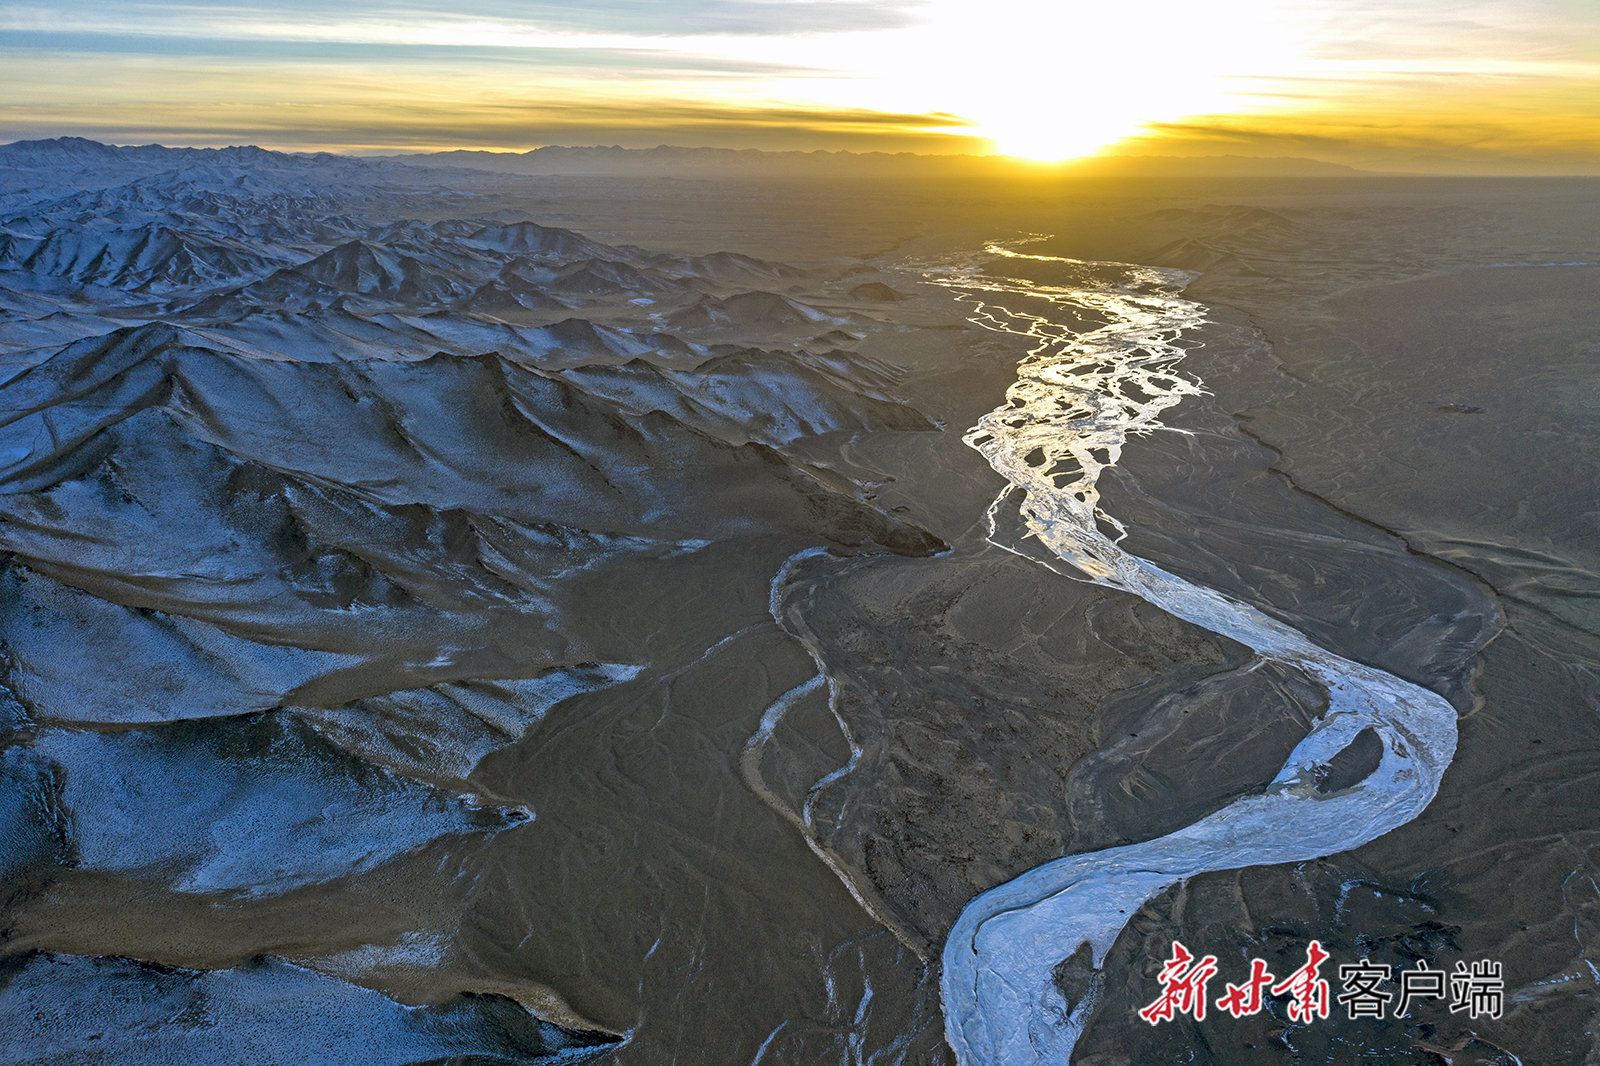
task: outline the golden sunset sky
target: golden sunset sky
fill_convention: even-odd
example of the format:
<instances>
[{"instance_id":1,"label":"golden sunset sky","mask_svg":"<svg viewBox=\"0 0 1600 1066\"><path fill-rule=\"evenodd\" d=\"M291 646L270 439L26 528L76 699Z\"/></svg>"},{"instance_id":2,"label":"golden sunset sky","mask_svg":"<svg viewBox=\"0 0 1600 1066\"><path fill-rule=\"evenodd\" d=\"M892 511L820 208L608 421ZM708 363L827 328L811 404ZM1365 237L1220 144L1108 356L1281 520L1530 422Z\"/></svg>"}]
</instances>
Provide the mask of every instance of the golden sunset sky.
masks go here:
<instances>
[{"instance_id":1,"label":"golden sunset sky","mask_svg":"<svg viewBox=\"0 0 1600 1066\"><path fill-rule=\"evenodd\" d=\"M358 0L334 6L302 0L230 4L59 0L0 5L0 140L77 134L111 142L376 151L464 148L523 150L545 144L685 145L1005 154L1056 160L1094 153L1302 156L1385 170L1600 173L1600 0L1411 0L1399 6L1374 0L1039 2L1020 0L591 0L582 4L493 0Z\"/></svg>"}]
</instances>

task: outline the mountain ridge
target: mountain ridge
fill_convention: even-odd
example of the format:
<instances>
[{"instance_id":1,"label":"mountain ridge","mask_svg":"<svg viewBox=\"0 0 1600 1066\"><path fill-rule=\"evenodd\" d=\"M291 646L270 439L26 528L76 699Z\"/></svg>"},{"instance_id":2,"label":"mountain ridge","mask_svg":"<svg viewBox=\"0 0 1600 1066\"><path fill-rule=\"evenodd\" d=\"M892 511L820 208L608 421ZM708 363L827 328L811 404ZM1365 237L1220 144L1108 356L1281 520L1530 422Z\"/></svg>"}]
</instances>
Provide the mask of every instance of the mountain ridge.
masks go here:
<instances>
[{"instance_id":1,"label":"mountain ridge","mask_svg":"<svg viewBox=\"0 0 1600 1066\"><path fill-rule=\"evenodd\" d=\"M397 164L418 169L452 168L505 173L572 175L687 174L697 176L731 172L765 174L784 171L958 174L980 173L1089 176L1209 177L1214 176L1357 176L1375 173L1312 158L1229 154L1197 156L1137 155L1100 156L1045 163L1001 155L893 153L880 151L740 149L662 144L647 149L614 145L543 145L522 152L464 148L432 152L347 153L278 151L248 144L213 148L150 144L117 146L73 135L56 138L23 140L0 145L0 163L29 169L70 162L80 165L99 163L237 165L270 161L302 166Z\"/></svg>"}]
</instances>

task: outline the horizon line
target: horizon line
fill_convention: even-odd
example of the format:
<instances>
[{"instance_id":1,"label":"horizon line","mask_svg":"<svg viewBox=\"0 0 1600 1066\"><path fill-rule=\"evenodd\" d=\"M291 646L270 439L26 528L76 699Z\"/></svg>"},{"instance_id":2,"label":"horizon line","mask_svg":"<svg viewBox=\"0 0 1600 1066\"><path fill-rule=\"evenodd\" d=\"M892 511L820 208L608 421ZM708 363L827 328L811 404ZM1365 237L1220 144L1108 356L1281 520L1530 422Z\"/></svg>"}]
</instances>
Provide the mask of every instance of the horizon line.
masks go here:
<instances>
[{"instance_id":1,"label":"horizon line","mask_svg":"<svg viewBox=\"0 0 1600 1066\"><path fill-rule=\"evenodd\" d=\"M541 143L525 149L482 145L441 148L274 148L246 141L224 145L157 141L119 143L76 134L62 134L52 137L23 137L0 143L0 150L26 145L79 142L115 150L150 149L207 152L248 149L289 157L331 156L350 160L391 160L422 159L453 155L477 155L510 159L526 158L542 151L579 151L642 154L663 151L732 155L746 158L785 157L942 162L998 166L1029 173L1070 175L1071 171L1125 165L1226 163L1267 168L1273 163L1327 169L1328 173L1198 175L1210 177L1280 177L1329 178L1347 177L1504 179L1511 178L1600 178L1600 161L1590 170L1544 170L1525 158L1505 157L1485 162L1501 164L1498 170L1464 160L1427 160L1427 168L1405 169L1359 167L1313 156L1262 155L1237 152L1177 153L1104 151L1062 160L1041 160L998 152L936 152L880 149L734 147L663 142L643 148L612 143L574 144ZM1184 175L1135 174L1128 177L1180 177ZM1459 164L1459 169L1438 167L1441 162Z\"/></svg>"}]
</instances>

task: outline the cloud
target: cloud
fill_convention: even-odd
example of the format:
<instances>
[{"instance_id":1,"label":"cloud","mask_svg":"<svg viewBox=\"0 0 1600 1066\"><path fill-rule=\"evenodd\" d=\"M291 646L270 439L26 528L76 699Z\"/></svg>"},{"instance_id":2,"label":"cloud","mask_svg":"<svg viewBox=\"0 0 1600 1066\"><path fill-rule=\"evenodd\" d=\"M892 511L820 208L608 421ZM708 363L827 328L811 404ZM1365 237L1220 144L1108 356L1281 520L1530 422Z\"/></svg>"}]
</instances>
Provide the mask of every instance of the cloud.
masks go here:
<instances>
[{"instance_id":1,"label":"cloud","mask_svg":"<svg viewBox=\"0 0 1600 1066\"><path fill-rule=\"evenodd\" d=\"M1309 112L1205 116L1186 121L1155 124L1118 147L1124 153L1197 155L1241 152L1250 155L1309 157L1378 170L1475 173L1600 173L1600 116L1583 104L1588 97L1579 86L1570 93L1539 94L1543 110L1535 112L1517 100L1486 95L1478 98L1459 96L1421 114L1404 108L1322 108Z\"/></svg>"},{"instance_id":2,"label":"cloud","mask_svg":"<svg viewBox=\"0 0 1600 1066\"><path fill-rule=\"evenodd\" d=\"M695 94L672 80L597 79L583 70L518 82L500 66L439 73L407 63L346 65L293 61L173 60L167 56L110 55L63 78L55 57L14 57L6 65L19 87L0 104L0 140L72 134L121 143L140 141L202 145L254 143L283 149L417 147L488 147L526 149L543 144L619 144L640 148L665 143L730 147L817 148L900 151L972 151L970 140L932 131L961 128L963 119L943 113L746 101Z\"/></svg>"},{"instance_id":3,"label":"cloud","mask_svg":"<svg viewBox=\"0 0 1600 1066\"><path fill-rule=\"evenodd\" d=\"M400 44L338 40L241 39L236 37L199 37L179 38L78 31L13 30L7 33L3 54L59 57L63 60L87 62L93 55L168 56L201 60L304 60L347 65L409 63L435 67L442 64L462 67L498 64L563 71L669 74L673 73L799 77L817 73L817 68L728 56L685 54L662 50L567 47L496 47L466 44Z\"/></svg>"},{"instance_id":4,"label":"cloud","mask_svg":"<svg viewBox=\"0 0 1600 1066\"><path fill-rule=\"evenodd\" d=\"M49 4L12 3L0 8L0 26L10 30L52 30L143 37L361 41L364 28L373 43L390 42L407 27L493 25L511 34L649 39L706 36L805 36L902 30L916 23L921 7L919 0L588 0L583 4L494 0L467 0L454 4L398 0L345 3L332 8L319 0L282 0L276 3L220 6L172 3L139 3L126 0L58 0Z\"/></svg>"},{"instance_id":5,"label":"cloud","mask_svg":"<svg viewBox=\"0 0 1600 1066\"><path fill-rule=\"evenodd\" d=\"M1382 0L1325 0L1309 7L1311 35L1306 54L1313 59L1424 62L1460 66L1480 61L1511 62L1579 61L1593 58L1600 38L1593 15L1583 16L1573 0L1412 0L1401 6Z\"/></svg>"},{"instance_id":6,"label":"cloud","mask_svg":"<svg viewBox=\"0 0 1600 1066\"><path fill-rule=\"evenodd\" d=\"M890 0L591 0L582 4L540 2L528 3L470 3L458 13L465 17L482 17L529 22L576 32L623 32L645 35L806 35L903 29L916 22L919 3ZM438 9L436 4L419 3L407 6L420 10Z\"/></svg>"}]
</instances>

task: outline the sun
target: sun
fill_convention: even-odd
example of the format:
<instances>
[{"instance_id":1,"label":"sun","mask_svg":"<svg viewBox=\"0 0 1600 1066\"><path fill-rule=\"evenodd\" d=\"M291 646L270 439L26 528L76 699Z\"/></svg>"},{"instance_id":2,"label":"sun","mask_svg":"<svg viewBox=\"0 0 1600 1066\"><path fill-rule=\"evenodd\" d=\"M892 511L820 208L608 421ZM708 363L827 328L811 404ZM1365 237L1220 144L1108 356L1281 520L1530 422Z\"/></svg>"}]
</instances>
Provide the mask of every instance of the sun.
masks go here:
<instances>
[{"instance_id":1,"label":"sun","mask_svg":"<svg viewBox=\"0 0 1600 1066\"><path fill-rule=\"evenodd\" d=\"M1081 88L1073 84L1029 87L1031 91L1013 96L974 100L969 114L976 126L969 132L988 141L997 154L1041 162L1062 162L1094 155L1111 145L1142 133L1153 122L1163 121L1176 112L1170 97L1160 87L1142 86L1111 96L1097 93L1093 103L1075 107L1063 103L1081 93L1055 90Z\"/></svg>"},{"instance_id":2,"label":"sun","mask_svg":"<svg viewBox=\"0 0 1600 1066\"><path fill-rule=\"evenodd\" d=\"M1031 121L1009 120L997 123L981 123L976 132L987 139L997 154L1038 162L1053 163L1075 160L1095 154L1110 144L1125 138L1138 126L1140 120L1104 117L1094 120L1074 123L1059 116L1050 116Z\"/></svg>"},{"instance_id":3,"label":"sun","mask_svg":"<svg viewBox=\"0 0 1600 1066\"><path fill-rule=\"evenodd\" d=\"M985 0L982 17L974 17L970 0L927 0L936 16L925 25L919 46L886 60L899 65L892 80L913 85L942 112L959 115L971 124L961 132L987 140L1000 154L1038 161L1064 161L1091 155L1113 144L1198 115L1235 112L1248 105L1243 94L1245 72L1288 63L1295 52L1281 10L1286 0L1235 0L1223 9L1182 0L1150 0L1137 4L1106 5L1047 0Z\"/></svg>"}]
</instances>

